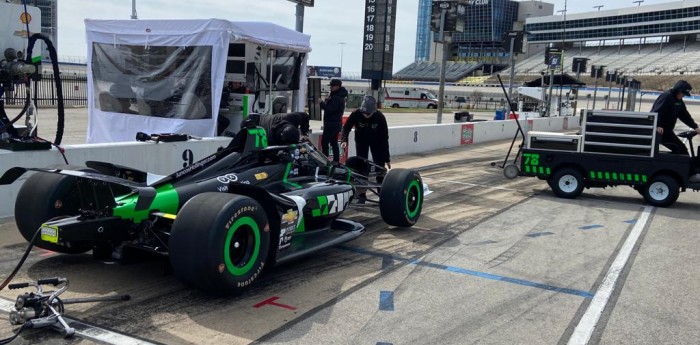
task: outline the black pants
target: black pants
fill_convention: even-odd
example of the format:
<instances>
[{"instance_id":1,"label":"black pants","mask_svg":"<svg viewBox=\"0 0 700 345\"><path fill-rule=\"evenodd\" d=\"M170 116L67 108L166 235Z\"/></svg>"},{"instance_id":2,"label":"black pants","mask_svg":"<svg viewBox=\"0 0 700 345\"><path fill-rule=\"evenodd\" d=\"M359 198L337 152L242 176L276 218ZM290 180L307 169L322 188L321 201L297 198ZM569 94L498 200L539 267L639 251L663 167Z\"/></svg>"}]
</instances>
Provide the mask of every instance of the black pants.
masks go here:
<instances>
[{"instance_id":1,"label":"black pants","mask_svg":"<svg viewBox=\"0 0 700 345\"><path fill-rule=\"evenodd\" d=\"M664 130L661 140L661 144L670 149L672 153L676 154L680 154L689 155L689 152L686 146L673 131Z\"/></svg>"},{"instance_id":2,"label":"black pants","mask_svg":"<svg viewBox=\"0 0 700 345\"><path fill-rule=\"evenodd\" d=\"M356 155L363 158L368 159L368 153L371 151L373 159L372 160L373 163L382 167L383 169L387 162L385 157L383 157L383 153L381 153L378 145L372 145L372 144L355 141L356 147ZM381 184L384 178L384 173L377 174L377 182Z\"/></svg>"},{"instance_id":3,"label":"black pants","mask_svg":"<svg viewBox=\"0 0 700 345\"><path fill-rule=\"evenodd\" d=\"M327 156L329 155L329 151L328 147L330 144L333 155L333 162L339 162L340 158L340 149L338 143L338 136L341 130L340 128L332 128L324 127L322 135L322 153Z\"/></svg>"},{"instance_id":4,"label":"black pants","mask_svg":"<svg viewBox=\"0 0 700 345\"><path fill-rule=\"evenodd\" d=\"M673 131L668 131L664 130L664 134L662 135L661 144L670 149L672 154L679 154L689 156L689 151L684 143L680 139ZM691 161L693 172L700 172L700 157L696 157Z\"/></svg>"}]
</instances>

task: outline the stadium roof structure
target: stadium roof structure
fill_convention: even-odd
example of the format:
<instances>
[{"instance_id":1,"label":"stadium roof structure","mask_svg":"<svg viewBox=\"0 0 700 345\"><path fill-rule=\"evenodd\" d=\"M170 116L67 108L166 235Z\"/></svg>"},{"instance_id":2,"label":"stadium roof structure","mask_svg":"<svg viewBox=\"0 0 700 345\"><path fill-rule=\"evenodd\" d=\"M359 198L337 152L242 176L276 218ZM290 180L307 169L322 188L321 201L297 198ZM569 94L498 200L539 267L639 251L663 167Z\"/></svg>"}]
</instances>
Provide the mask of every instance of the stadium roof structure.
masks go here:
<instances>
[{"instance_id":1,"label":"stadium roof structure","mask_svg":"<svg viewBox=\"0 0 700 345\"><path fill-rule=\"evenodd\" d=\"M525 28L529 32L528 39L528 44L559 42L574 42L604 40L614 40L632 38L678 36L700 34L700 0L686 0L665 3L591 12L527 18Z\"/></svg>"}]
</instances>

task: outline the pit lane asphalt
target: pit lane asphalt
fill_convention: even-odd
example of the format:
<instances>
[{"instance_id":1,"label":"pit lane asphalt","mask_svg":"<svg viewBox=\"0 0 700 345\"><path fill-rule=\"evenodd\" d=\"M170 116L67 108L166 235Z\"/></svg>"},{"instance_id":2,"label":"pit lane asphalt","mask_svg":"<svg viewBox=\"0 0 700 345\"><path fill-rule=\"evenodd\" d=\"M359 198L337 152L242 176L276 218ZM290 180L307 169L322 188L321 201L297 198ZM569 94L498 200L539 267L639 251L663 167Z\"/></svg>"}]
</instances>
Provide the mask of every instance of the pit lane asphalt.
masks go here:
<instances>
[{"instance_id":1,"label":"pit lane asphalt","mask_svg":"<svg viewBox=\"0 0 700 345\"><path fill-rule=\"evenodd\" d=\"M420 172L434 193L427 197L421 219L415 228L397 229L385 225L376 209L362 208L347 214L367 226L367 233L356 240L290 264L271 269L244 295L231 298L212 298L182 285L157 262L124 265L95 262L89 255L60 255L35 249L14 282L56 276L67 276L72 283L66 297L84 297L105 294L131 294L133 301L66 306L69 316L95 325L156 342L171 344L241 344L253 342L268 344L544 344L567 343L644 208L643 199L631 188L588 190L576 201L554 198L545 182L526 178L505 180L500 169L489 166L490 161L502 161L510 141L397 158L393 167L430 166ZM698 223L698 193L683 193L672 209L653 209L593 333L591 344L694 344L700 335L699 286ZM10 272L26 246L10 221L0 227L0 272ZM50 331L33 331L21 334L16 344L63 343L62 337ZM10 335L10 325L0 319L0 336ZM0 291L0 297L13 301L18 291ZM79 337L64 342L90 344L94 342Z\"/></svg>"}]
</instances>

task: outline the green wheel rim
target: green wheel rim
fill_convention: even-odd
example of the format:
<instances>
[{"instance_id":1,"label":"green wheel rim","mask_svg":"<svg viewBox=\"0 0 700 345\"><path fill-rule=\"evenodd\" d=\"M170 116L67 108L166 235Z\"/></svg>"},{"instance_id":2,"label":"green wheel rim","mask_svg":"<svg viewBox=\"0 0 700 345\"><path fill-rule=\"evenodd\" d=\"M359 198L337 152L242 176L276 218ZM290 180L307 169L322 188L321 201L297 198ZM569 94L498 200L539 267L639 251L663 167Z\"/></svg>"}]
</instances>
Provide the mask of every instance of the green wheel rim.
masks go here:
<instances>
[{"instance_id":1,"label":"green wheel rim","mask_svg":"<svg viewBox=\"0 0 700 345\"><path fill-rule=\"evenodd\" d=\"M412 180L407 189L405 202L406 204L406 210L407 214L410 218L414 218L417 214L421 204L421 200L422 194L420 185L418 180Z\"/></svg>"},{"instance_id":2,"label":"green wheel rim","mask_svg":"<svg viewBox=\"0 0 700 345\"><path fill-rule=\"evenodd\" d=\"M225 265L229 273L235 276L240 276L244 275L250 271L256 261L260 247L260 233L259 228L256 222L253 218L247 216L239 219L229 228L226 236L224 252ZM253 250L251 255L250 251L251 246ZM233 242L237 243L232 247Z\"/></svg>"}]
</instances>

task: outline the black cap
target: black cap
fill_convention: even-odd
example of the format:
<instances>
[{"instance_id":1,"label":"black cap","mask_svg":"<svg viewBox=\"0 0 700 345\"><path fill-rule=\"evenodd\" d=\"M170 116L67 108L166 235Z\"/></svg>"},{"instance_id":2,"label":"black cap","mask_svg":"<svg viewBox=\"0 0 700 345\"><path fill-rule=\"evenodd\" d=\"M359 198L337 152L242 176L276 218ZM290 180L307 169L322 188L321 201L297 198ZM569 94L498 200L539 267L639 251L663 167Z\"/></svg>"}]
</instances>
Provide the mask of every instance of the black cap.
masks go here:
<instances>
[{"instance_id":1,"label":"black cap","mask_svg":"<svg viewBox=\"0 0 700 345\"><path fill-rule=\"evenodd\" d=\"M687 81L683 80L679 80L674 86L672 90L676 92L681 92L686 96L691 96L690 92L692 89L692 87Z\"/></svg>"},{"instance_id":2,"label":"black cap","mask_svg":"<svg viewBox=\"0 0 700 345\"><path fill-rule=\"evenodd\" d=\"M286 124L283 128L280 135L283 143L288 145L291 144L295 144L299 142L300 140L300 133L299 129L295 126L291 124Z\"/></svg>"},{"instance_id":3,"label":"black cap","mask_svg":"<svg viewBox=\"0 0 700 345\"><path fill-rule=\"evenodd\" d=\"M329 85L332 86L342 86L342 81L340 79L334 78L333 80L332 78Z\"/></svg>"},{"instance_id":4,"label":"black cap","mask_svg":"<svg viewBox=\"0 0 700 345\"><path fill-rule=\"evenodd\" d=\"M360 107L360 111L366 114L375 114L373 113L377 111L377 103L374 97L367 95L363 97L363 99L362 103Z\"/></svg>"}]
</instances>

